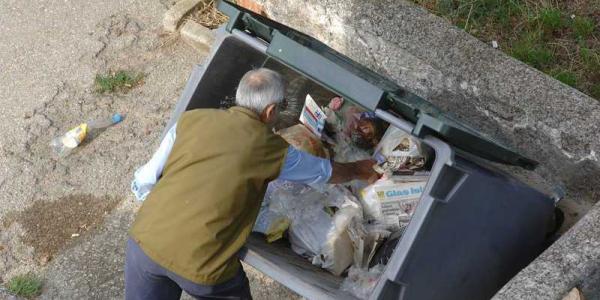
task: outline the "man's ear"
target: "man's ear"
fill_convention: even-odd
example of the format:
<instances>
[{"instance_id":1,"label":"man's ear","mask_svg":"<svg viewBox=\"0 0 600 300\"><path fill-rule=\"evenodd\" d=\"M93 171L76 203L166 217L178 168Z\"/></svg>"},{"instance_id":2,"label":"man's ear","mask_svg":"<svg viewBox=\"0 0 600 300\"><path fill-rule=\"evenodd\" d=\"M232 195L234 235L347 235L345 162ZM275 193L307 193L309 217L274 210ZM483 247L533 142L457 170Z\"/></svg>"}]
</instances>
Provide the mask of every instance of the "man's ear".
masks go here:
<instances>
[{"instance_id":1,"label":"man's ear","mask_svg":"<svg viewBox=\"0 0 600 300\"><path fill-rule=\"evenodd\" d=\"M275 119L276 109L276 105L274 102L273 104L269 104L264 110L262 116L263 122L268 123Z\"/></svg>"}]
</instances>

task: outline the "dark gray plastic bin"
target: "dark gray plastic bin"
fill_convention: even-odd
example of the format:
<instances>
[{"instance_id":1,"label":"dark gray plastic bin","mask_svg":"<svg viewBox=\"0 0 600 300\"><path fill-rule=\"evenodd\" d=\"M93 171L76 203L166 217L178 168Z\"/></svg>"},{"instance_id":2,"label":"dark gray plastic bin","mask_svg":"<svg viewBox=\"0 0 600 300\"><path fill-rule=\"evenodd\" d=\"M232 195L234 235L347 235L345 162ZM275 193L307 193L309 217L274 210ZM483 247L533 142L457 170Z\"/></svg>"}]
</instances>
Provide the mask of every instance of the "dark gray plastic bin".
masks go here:
<instances>
[{"instance_id":1,"label":"dark gray plastic bin","mask_svg":"<svg viewBox=\"0 0 600 300\"><path fill-rule=\"evenodd\" d=\"M220 2L219 8L230 16L230 22L221 30L205 63L195 67L166 128L170 128L184 111L199 108L219 108L223 99L233 99L237 83L246 71L262 66L267 62L276 62L368 109L389 123L419 138L436 153L428 183L414 215L398 243L381 279L369 299L489 299L512 277L545 249L549 232L553 228L555 203L550 197L489 166L480 158L530 169L535 168L536 163L484 136L475 130L457 122L424 100L410 93L307 36L227 2ZM343 278L335 276L293 253L290 248L280 243L267 244L261 236L251 236L242 255L242 260L308 299L354 299L351 295L338 290Z\"/></svg>"}]
</instances>

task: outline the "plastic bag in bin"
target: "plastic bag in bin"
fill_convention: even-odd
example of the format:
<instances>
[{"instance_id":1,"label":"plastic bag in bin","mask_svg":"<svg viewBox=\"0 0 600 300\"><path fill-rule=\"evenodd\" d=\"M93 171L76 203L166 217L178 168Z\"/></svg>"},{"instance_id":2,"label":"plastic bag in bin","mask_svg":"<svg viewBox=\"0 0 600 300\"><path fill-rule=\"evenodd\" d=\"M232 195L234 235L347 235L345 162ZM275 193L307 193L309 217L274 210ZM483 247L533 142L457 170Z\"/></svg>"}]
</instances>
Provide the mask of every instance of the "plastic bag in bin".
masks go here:
<instances>
[{"instance_id":1,"label":"plastic bag in bin","mask_svg":"<svg viewBox=\"0 0 600 300\"><path fill-rule=\"evenodd\" d=\"M277 186L270 195L270 209L277 214L285 215L290 221L289 236L292 249L295 253L308 257L313 264L323 267L338 276L352 264L354 253L352 241L347 231L348 224L356 218L362 223L362 209L358 201L345 187L337 185L328 185L319 190L305 185L288 182ZM337 211L331 214L331 210L327 211L326 207L337 207Z\"/></svg>"},{"instance_id":2,"label":"plastic bag in bin","mask_svg":"<svg viewBox=\"0 0 600 300\"><path fill-rule=\"evenodd\" d=\"M423 168L427 160L427 156L420 142L409 134L393 126L389 126L375 150L375 158L379 163L376 167L376 171L382 174L386 173L391 174L397 171L415 170Z\"/></svg>"}]
</instances>

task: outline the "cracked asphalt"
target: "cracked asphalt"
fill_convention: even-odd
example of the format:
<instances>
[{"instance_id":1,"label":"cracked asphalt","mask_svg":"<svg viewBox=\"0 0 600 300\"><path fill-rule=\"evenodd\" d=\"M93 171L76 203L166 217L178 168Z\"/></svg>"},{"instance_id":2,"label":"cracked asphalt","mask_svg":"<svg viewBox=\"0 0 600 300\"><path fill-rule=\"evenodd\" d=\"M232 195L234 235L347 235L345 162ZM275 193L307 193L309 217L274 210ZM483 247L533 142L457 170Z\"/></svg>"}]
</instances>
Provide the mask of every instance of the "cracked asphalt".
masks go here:
<instances>
[{"instance_id":1,"label":"cracked asphalt","mask_svg":"<svg viewBox=\"0 0 600 300\"><path fill-rule=\"evenodd\" d=\"M148 159L158 144L158 139L194 64L201 63L205 55L182 43L177 36L165 34L161 31L162 16L172 1L160 0L108 0L96 1L50 0L32 1L0 0L0 153L0 283L17 274L35 272L46 280L41 299L123 299L123 255L126 232L139 205L128 190L134 169ZM35 255L35 249L24 242L27 232L17 221L7 222L9 216L23 212L37 201L53 201L63 196L90 194L101 200L106 196L119 198L116 208L104 217L99 229L84 232L70 241L60 253L41 263ZM100 134L66 158L56 158L48 145L50 138L88 120L109 115L115 112L125 114L125 121ZM144 85L124 94L95 94L93 84L96 74L121 69L145 73ZM295 298L294 294L266 277L247 267L255 299L272 299ZM0 289L0 298L8 297Z\"/></svg>"}]
</instances>

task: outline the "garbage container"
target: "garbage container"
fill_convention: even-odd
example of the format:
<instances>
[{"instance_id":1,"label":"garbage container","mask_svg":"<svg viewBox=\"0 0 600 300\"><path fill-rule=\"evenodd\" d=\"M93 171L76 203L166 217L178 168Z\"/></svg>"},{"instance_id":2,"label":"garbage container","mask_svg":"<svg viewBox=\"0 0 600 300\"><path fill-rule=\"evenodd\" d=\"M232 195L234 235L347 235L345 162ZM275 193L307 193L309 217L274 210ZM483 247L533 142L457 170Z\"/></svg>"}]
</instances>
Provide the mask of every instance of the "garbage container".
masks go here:
<instances>
[{"instance_id":1,"label":"garbage container","mask_svg":"<svg viewBox=\"0 0 600 300\"><path fill-rule=\"evenodd\" d=\"M538 164L454 119L423 99L306 35L223 0L217 7L229 17L229 22L221 29L205 63L195 67L176 107L167 128L174 124L184 111L199 108L217 108L234 98L236 86L245 72L262 66L283 69L302 77L374 113L378 117L411 134L433 149L435 156L427 186L412 218L396 247L370 299L487 299L493 296L506 282L544 250L549 232L554 225L555 204L552 198L491 167L488 161L534 169ZM245 262L308 299L351 299L355 297L338 290L343 279L317 267L280 244L267 244L262 237L251 236L242 254Z\"/></svg>"}]
</instances>

